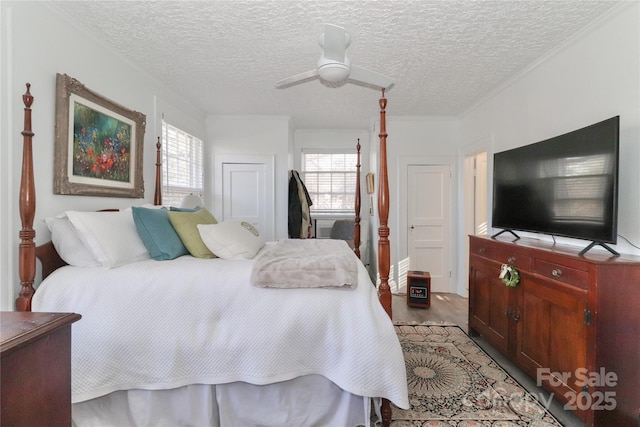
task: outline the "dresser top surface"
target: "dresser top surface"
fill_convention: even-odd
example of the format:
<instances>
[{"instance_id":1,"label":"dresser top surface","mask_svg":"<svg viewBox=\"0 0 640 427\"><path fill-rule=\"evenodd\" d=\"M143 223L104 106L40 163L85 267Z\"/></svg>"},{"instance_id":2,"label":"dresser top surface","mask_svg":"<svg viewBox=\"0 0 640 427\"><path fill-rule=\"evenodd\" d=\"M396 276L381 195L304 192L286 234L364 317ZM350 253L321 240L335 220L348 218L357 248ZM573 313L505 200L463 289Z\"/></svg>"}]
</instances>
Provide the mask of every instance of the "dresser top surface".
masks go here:
<instances>
[{"instance_id":1,"label":"dresser top surface","mask_svg":"<svg viewBox=\"0 0 640 427\"><path fill-rule=\"evenodd\" d=\"M512 245L517 248L535 249L555 254L568 256L588 262L599 264L605 264L609 263L618 264L640 264L640 256L636 256L627 254L622 254L619 256L614 256L606 250L596 247L582 255L578 255L582 248L565 244L561 244L532 238L522 238L518 239L506 236L493 238L488 236L470 236L471 239L480 239L477 241L482 241Z\"/></svg>"},{"instance_id":2,"label":"dresser top surface","mask_svg":"<svg viewBox=\"0 0 640 427\"><path fill-rule=\"evenodd\" d=\"M0 351L3 352L41 335L68 325L80 319L81 315L70 313L54 313L32 312L0 312Z\"/></svg>"}]
</instances>

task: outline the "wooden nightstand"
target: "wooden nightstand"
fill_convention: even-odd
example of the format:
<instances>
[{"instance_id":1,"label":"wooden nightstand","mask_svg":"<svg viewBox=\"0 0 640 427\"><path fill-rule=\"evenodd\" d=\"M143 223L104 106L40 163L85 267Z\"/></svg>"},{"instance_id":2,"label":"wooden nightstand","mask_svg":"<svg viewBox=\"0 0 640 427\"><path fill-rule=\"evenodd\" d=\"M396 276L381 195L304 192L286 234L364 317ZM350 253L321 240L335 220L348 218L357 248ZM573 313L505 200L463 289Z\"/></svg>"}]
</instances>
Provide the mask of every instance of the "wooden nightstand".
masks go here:
<instances>
[{"instance_id":1,"label":"wooden nightstand","mask_svg":"<svg viewBox=\"0 0 640 427\"><path fill-rule=\"evenodd\" d=\"M71 426L71 324L82 317L77 314L26 312L1 312L0 317L0 329L1 413L0 426Z\"/></svg>"}]
</instances>

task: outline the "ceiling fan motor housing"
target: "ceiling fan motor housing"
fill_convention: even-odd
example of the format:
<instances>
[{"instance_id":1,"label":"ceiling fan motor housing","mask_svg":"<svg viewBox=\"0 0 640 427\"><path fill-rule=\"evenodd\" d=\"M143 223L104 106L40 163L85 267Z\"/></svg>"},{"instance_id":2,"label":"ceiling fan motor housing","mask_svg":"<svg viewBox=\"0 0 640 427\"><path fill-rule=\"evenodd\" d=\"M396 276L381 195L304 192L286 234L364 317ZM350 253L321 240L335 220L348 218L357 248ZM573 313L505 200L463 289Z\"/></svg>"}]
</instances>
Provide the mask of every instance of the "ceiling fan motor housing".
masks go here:
<instances>
[{"instance_id":1,"label":"ceiling fan motor housing","mask_svg":"<svg viewBox=\"0 0 640 427\"><path fill-rule=\"evenodd\" d=\"M350 60L345 55L344 62L327 59L326 57L322 56L318 62L318 75L324 80L331 82L340 82L345 80L349 77L351 66Z\"/></svg>"},{"instance_id":2,"label":"ceiling fan motor housing","mask_svg":"<svg viewBox=\"0 0 640 427\"><path fill-rule=\"evenodd\" d=\"M276 83L276 88L284 88L318 78L324 86L335 88L340 87L346 83L353 83L376 89L388 89L394 84L393 79L378 73L356 66L352 66L350 59L346 55L346 50L351 42L351 38L344 28L330 24L325 24L325 30L319 37L319 44L323 48L323 52L318 61L315 69L289 77Z\"/></svg>"}]
</instances>

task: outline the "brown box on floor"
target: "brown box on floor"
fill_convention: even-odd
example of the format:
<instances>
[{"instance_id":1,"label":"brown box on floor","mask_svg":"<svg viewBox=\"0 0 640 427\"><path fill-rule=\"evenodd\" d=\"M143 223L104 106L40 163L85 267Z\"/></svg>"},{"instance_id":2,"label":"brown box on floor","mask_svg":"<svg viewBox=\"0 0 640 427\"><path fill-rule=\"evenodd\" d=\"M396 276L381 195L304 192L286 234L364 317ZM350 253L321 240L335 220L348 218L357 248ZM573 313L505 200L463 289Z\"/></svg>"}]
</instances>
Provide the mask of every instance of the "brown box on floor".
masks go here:
<instances>
[{"instance_id":1,"label":"brown box on floor","mask_svg":"<svg viewBox=\"0 0 640 427\"><path fill-rule=\"evenodd\" d=\"M408 271L407 276L407 305L411 307L430 308L431 291L430 286L430 273L422 271Z\"/></svg>"}]
</instances>

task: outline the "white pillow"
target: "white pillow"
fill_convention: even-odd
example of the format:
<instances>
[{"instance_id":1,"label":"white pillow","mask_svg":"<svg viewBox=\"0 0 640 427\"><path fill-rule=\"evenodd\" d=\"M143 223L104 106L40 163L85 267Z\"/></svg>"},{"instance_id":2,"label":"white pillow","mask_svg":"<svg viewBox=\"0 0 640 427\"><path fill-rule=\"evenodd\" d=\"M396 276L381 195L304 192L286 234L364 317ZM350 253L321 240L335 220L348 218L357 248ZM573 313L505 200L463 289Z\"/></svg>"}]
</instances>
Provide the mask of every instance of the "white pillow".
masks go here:
<instances>
[{"instance_id":1,"label":"white pillow","mask_svg":"<svg viewBox=\"0 0 640 427\"><path fill-rule=\"evenodd\" d=\"M265 244L265 239L253 225L245 221L239 220L231 220L216 224L198 224L197 227L201 238L208 249L221 259L252 259L256 254Z\"/></svg>"},{"instance_id":2,"label":"white pillow","mask_svg":"<svg viewBox=\"0 0 640 427\"><path fill-rule=\"evenodd\" d=\"M92 254L102 267L114 267L132 262L149 259L150 255L138 234L133 218L131 208L116 212L89 212L67 211L66 214L70 222L83 244Z\"/></svg>"},{"instance_id":3,"label":"white pillow","mask_svg":"<svg viewBox=\"0 0 640 427\"><path fill-rule=\"evenodd\" d=\"M62 259L69 265L80 267L96 267L100 265L97 261L80 240L65 214L58 216L45 218L45 222L51 233L51 240L56 250Z\"/></svg>"}]
</instances>

